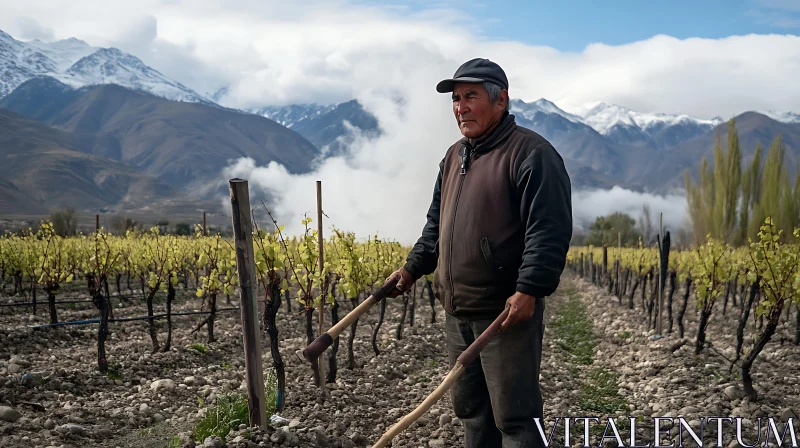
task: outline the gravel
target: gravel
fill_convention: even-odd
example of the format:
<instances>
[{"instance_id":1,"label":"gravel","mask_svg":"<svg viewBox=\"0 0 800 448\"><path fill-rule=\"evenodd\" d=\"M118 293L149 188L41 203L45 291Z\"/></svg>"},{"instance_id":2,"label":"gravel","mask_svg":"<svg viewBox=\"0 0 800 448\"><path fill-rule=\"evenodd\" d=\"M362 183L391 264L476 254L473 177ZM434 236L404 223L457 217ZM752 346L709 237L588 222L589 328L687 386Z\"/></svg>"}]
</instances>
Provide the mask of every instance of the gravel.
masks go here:
<instances>
[{"instance_id":1,"label":"gravel","mask_svg":"<svg viewBox=\"0 0 800 448\"><path fill-rule=\"evenodd\" d=\"M664 338L652 340L655 330L647 330L647 314L640 306L640 291L636 291L633 311L627 308L627 300L623 299L624 307L619 305L616 297L582 279L573 278L574 285L583 293L581 297L594 324L596 337L595 362L619 373L620 391L635 408L631 415L658 416L682 416L699 427L699 417L722 416L743 417L744 440L756 440L757 417L773 417L784 425L789 414L782 411L800 408L800 375L796 374L800 361L800 346L779 343L780 338L791 339L795 330L793 321L780 324L777 332L756 360L751 370L754 386L759 396L758 403L749 403L741 384L741 370L737 365L729 375L730 362L735 356L738 310L729 303L726 315L722 316L722 298L716 303L706 334L711 346L704 349L700 356L694 356L694 345L699 316L695 311L694 296L690 296L684 320L685 334L681 341L676 321L670 334L666 310L664 314ZM682 304L683 290L682 284L673 299L673 317ZM749 350L753 328L750 320L745 331L745 350ZM725 445L735 438L735 427L725 426ZM706 430L706 441L716 441L716 428ZM680 348L673 352L671 348L682 342ZM652 423L649 436L652 441ZM630 333L629 337L618 336Z\"/></svg>"},{"instance_id":2,"label":"gravel","mask_svg":"<svg viewBox=\"0 0 800 448\"><path fill-rule=\"evenodd\" d=\"M13 408L6 406L0 406L0 420L7 422L13 423L20 419L22 415L20 412Z\"/></svg>"}]
</instances>

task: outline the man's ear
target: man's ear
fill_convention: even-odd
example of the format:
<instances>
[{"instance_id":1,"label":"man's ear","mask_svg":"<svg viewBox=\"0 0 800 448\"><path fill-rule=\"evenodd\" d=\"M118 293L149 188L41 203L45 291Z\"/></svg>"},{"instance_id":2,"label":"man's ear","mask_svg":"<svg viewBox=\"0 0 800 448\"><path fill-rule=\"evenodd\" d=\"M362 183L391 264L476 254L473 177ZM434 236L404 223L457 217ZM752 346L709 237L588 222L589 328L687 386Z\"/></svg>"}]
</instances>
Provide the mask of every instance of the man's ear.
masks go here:
<instances>
[{"instance_id":1,"label":"man's ear","mask_svg":"<svg viewBox=\"0 0 800 448\"><path fill-rule=\"evenodd\" d=\"M503 109L505 110L506 106L507 105L509 101L509 97L508 92L506 89L502 89L501 92L501 97L503 100L501 103Z\"/></svg>"}]
</instances>

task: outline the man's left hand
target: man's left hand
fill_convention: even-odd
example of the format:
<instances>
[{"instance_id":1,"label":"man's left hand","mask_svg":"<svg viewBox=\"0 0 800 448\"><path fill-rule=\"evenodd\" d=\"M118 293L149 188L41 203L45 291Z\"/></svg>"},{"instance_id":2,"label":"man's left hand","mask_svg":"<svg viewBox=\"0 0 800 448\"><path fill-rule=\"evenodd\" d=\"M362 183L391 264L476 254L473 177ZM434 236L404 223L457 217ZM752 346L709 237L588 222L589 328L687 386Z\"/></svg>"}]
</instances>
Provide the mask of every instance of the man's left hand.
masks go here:
<instances>
[{"instance_id":1,"label":"man's left hand","mask_svg":"<svg viewBox=\"0 0 800 448\"><path fill-rule=\"evenodd\" d=\"M531 319L534 316L536 299L534 296L529 295L519 292L517 292L506 300L506 308L509 308L509 313L507 317L500 327L500 332L503 332L509 328L517 324Z\"/></svg>"}]
</instances>

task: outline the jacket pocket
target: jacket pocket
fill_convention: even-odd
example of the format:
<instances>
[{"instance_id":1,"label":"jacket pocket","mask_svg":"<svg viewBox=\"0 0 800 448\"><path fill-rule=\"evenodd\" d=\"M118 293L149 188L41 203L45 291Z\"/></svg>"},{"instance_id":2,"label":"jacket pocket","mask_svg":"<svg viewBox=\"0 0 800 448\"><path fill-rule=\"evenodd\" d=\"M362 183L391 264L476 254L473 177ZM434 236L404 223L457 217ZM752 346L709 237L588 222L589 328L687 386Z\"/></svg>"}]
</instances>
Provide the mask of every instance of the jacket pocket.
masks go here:
<instances>
[{"instance_id":1,"label":"jacket pocket","mask_svg":"<svg viewBox=\"0 0 800 448\"><path fill-rule=\"evenodd\" d=\"M493 272L498 273L503 273L503 267L496 260L490 246L489 241L487 237L483 237L480 242L481 249L484 259Z\"/></svg>"}]
</instances>

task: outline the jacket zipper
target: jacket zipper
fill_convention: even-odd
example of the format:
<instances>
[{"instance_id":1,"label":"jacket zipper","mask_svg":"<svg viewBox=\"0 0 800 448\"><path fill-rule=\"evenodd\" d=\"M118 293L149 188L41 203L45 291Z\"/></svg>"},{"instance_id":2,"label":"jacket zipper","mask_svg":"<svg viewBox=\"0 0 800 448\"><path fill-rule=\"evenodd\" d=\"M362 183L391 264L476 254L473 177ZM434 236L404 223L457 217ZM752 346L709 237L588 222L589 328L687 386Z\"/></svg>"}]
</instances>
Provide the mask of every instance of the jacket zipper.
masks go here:
<instances>
[{"instance_id":1,"label":"jacket zipper","mask_svg":"<svg viewBox=\"0 0 800 448\"><path fill-rule=\"evenodd\" d=\"M459 179L459 184L455 201L451 222L451 227L449 247L448 272L451 291L448 298L449 300L449 310L452 315L454 312L453 301L455 294L454 284L452 272L452 254L453 236L455 228L455 220L457 212L457 208L465 176L469 166L469 160L471 153L469 147L465 145L464 148L464 154L461 159L461 169Z\"/></svg>"}]
</instances>

